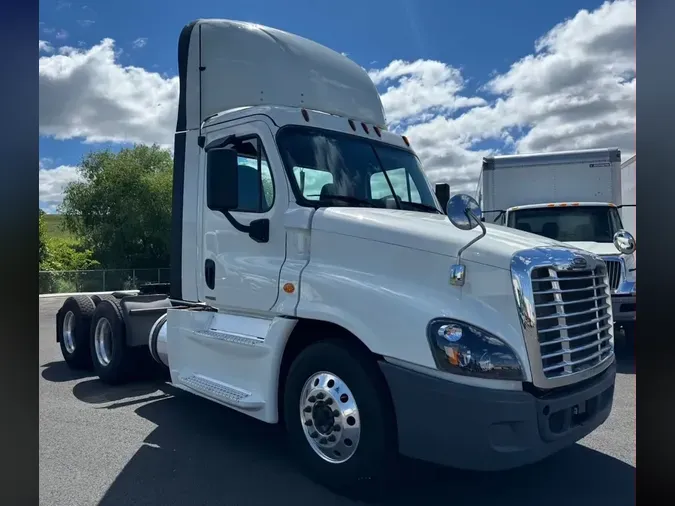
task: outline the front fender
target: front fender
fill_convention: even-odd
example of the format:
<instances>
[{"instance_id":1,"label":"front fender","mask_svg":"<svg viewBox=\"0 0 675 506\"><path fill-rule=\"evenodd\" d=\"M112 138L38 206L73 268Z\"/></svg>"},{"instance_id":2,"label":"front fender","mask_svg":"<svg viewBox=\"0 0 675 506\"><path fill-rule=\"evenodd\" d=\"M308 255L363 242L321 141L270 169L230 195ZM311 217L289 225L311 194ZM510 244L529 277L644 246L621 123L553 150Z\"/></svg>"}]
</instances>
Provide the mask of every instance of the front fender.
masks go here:
<instances>
[{"instance_id":1,"label":"front fender","mask_svg":"<svg viewBox=\"0 0 675 506\"><path fill-rule=\"evenodd\" d=\"M359 338L372 352L425 367L436 368L426 336L426 327L430 320L443 316L467 322L482 328L505 340L514 350L523 364L525 373L529 377L526 352L518 319L509 271L472 263L467 263L467 278L464 287L449 285L449 270L455 259L451 257L369 240L319 231L313 231L311 258L301 277L297 316L331 322L344 328Z\"/></svg>"}]
</instances>

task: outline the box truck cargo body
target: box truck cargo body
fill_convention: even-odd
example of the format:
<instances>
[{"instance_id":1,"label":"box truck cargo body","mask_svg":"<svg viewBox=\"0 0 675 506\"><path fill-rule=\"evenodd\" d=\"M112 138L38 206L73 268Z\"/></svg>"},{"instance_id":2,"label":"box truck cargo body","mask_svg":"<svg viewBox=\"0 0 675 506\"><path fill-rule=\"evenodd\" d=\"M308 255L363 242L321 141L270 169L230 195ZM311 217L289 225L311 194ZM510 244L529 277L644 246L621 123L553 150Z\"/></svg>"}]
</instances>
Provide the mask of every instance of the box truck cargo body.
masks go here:
<instances>
[{"instance_id":1,"label":"box truck cargo body","mask_svg":"<svg viewBox=\"0 0 675 506\"><path fill-rule=\"evenodd\" d=\"M622 201L621 216L624 228L636 238L636 155L634 155L621 165L622 195Z\"/></svg>"},{"instance_id":2,"label":"box truck cargo body","mask_svg":"<svg viewBox=\"0 0 675 506\"><path fill-rule=\"evenodd\" d=\"M480 191L479 199L487 221L494 221L498 216L497 223L505 223L505 215L499 216L500 212L521 206L546 203L585 202L595 202L612 203L619 207L622 202L621 177L621 158L619 149L600 149L591 150L521 155L496 156L485 158L482 169L482 187Z\"/></svg>"}]
</instances>

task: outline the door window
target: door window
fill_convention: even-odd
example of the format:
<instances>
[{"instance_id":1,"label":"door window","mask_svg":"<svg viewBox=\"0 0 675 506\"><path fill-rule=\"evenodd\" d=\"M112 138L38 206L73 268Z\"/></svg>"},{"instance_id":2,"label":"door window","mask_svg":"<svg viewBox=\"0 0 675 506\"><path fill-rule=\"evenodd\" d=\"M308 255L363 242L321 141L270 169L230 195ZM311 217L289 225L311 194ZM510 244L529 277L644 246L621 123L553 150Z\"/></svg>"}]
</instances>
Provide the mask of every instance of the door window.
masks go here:
<instances>
[{"instance_id":1,"label":"door window","mask_svg":"<svg viewBox=\"0 0 675 506\"><path fill-rule=\"evenodd\" d=\"M275 186L265 151L261 141L257 136L240 139L236 139L233 143L223 147L235 150L238 156L238 207L232 211L254 213L264 213L270 210L274 202L275 194Z\"/></svg>"}]
</instances>

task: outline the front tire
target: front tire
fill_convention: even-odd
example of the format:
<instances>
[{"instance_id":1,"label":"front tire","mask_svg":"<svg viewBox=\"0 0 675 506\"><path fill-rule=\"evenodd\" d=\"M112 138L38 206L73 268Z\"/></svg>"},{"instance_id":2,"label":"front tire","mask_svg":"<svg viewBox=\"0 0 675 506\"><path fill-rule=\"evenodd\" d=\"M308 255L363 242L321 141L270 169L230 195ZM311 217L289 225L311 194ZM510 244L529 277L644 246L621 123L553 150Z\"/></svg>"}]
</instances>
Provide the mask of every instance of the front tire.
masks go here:
<instances>
[{"instance_id":1,"label":"front tire","mask_svg":"<svg viewBox=\"0 0 675 506\"><path fill-rule=\"evenodd\" d=\"M340 341L326 341L314 344L302 351L291 365L284 390L284 418L291 448L300 464L313 479L340 494L354 490L357 494L377 492L392 476L397 457L396 423L388 388L374 361L367 353Z\"/></svg>"}]
</instances>

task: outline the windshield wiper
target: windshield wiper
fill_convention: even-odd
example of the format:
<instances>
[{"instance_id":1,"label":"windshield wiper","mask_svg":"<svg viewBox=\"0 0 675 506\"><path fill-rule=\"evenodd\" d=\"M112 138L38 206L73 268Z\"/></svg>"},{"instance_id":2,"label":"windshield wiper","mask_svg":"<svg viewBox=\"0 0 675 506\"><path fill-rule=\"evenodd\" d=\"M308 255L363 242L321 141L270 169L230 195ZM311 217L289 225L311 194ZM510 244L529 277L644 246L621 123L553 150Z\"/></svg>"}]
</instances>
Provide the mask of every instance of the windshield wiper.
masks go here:
<instances>
[{"instance_id":1,"label":"windshield wiper","mask_svg":"<svg viewBox=\"0 0 675 506\"><path fill-rule=\"evenodd\" d=\"M415 208L421 209L423 210L427 210L437 214L445 214L436 208L437 207L432 206L422 203L412 202L402 201L401 203L404 205L409 205Z\"/></svg>"}]
</instances>

